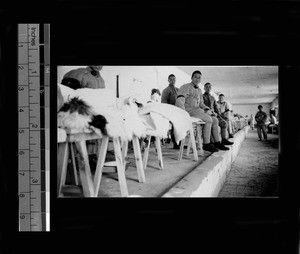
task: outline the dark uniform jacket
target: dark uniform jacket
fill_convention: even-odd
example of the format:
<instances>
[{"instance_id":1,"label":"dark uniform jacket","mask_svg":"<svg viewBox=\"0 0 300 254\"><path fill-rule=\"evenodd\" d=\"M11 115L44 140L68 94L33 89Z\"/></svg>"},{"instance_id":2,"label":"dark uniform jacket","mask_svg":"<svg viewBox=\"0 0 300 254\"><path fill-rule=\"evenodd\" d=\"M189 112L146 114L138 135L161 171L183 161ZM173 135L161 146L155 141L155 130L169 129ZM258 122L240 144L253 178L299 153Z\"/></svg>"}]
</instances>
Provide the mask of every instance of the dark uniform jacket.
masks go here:
<instances>
[{"instance_id":1,"label":"dark uniform jacket","mask_svg":"<svg viewBox=\"0 0 300 254\"><path fill-rule=\"evenodd\" d=\"M174 86L170 85L162 91L161 103L165 103L173 105L175 105L175 104L177 97L179 88L178 88Z\"/></svg>"},{"instance_id":2,"label":"dark uniform jacket","mask_svg":"<svg viewBox=\"0 0 300 254\"><path fill-rule=\"evenodd\" d=\"M90 67L86 67L88 68L80 68L72 70L65 74L63 78L62 84L63 84L70 87L74 89L81 88L105 88L105 83L99 72L100 71L95 71ZM73 82L75 79L75 86L74 88ZM77 85L76 81L79 81ZM76 86L78 86L80 87L76 87Z\"/></svg>"},{"instance_id":3,"label":"dark uniform jacket","mask_svg":"<svg viewBox=\"0 0 300 254\"><path fill-rule=\"evenodd\" d=\"M211 95L205 92L203 95L204 104L207 106L213 111L218 114L219 112L215 98Z\"/></svg>"}]
</instances>

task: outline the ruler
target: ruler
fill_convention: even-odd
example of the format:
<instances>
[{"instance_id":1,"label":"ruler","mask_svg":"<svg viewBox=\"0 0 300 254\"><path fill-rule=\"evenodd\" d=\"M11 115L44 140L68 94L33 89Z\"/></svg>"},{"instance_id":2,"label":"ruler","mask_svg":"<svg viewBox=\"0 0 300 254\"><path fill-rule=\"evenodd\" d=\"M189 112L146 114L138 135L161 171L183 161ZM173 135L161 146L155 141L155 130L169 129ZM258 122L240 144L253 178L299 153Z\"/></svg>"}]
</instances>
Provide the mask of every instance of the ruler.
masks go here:
<instances>
[{"instance_id":1,"label":"ruler","mask_svg":"<svg viewBox=\"0 0 300 254\"><path fill-rule=\"evenodd\" d=\"M49 131L50 123L49 124L50 116L49 112L50 96L50 24L18 24L18 129L18 184L19 206L19 231L50 231L50 190L49 185L50 181L49 166L50 135Z\"/></svg>"}]
</instances>

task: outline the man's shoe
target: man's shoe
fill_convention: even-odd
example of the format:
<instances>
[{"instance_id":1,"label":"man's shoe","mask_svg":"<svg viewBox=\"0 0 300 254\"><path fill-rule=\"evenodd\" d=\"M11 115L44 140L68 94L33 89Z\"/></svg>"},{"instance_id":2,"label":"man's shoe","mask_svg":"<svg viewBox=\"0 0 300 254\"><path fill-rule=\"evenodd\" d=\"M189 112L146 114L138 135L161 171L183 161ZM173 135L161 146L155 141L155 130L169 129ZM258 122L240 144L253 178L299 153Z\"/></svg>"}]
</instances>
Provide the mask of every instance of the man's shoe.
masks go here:
<instances>
[{"instance_id":1,"label":"man's shoe","mask_svg":"<svg viewBox=\"0 0 300 254\"><path fill-rule=\"evenodd\" d=\"M230 149L219 142L215 142L214 144L214 148L215 147L220 150L230 150Z\"/></svg>"},{"instance_id":2,"label":"man's shoe","mask_svg":"<svg viewBox=\"0 0 300 254\"><path fill-rule=\"evenodd\" d=\"M233 134L229 134L229 138L234 138Z\"/></svg>"},{"instance_id":3,"label":"man's shoe","mask_svg":"<svg viewBox=\"0 0 300 254\"><path fill-rule=\"evenodd\" d=\"M214 152L218 152L219 151L213 144L209 143L207 144L203 144L203 150L214 153Z\"/></svg>"},{"instance_id":4,"label":"man's shoe","mask_svg":"<svg viewBox=\"0 0 300 254\"><path fill-rule=\"evenodd\" d=\"M225 145L231 145L235 143L233 142L231 142L224 138L223 140L222 138L222 144Z\"/></svg>"},{"instance_id":5,"label":"man's shoe","mask_svg":"<svg viewBox=\"0 0 300 254\"><path fill-rule=\"evenodd\" d=\"M173 149L177 149L176 150L180 149L181 144L181 140L177 146L177 143L173 143Z\"/></svg>"},{"instance_id":6,"label":"man's shoe","mask_svg":"<svg viewBox=\"0 0 300 254\"><path fill-rule=\"evenodd\" d=\"M180 146L178 145L174 145L173 148L174 149L178 150L179 148L180 150Z\"/></svg>"}]
</instances>

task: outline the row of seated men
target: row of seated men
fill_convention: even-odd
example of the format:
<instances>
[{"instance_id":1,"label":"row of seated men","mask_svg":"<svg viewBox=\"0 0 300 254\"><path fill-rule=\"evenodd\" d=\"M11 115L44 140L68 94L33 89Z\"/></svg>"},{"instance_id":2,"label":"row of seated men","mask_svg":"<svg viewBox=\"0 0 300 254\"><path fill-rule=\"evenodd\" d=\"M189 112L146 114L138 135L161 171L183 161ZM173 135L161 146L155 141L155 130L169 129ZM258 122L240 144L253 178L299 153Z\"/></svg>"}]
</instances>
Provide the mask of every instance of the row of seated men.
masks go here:
<instances>
[{"instance_id":1,"label":"row of seated men","mask_svg":"<svg viewBox=\"0 0 300 254\"><path fill-rule=\"evenodd\" d=\"M233 133L232 124L230 120L230 109L228 104L224 99L224 95L220 93L218 102L210 93L212 86L210 83L206 83L204 87L205 92L203 94L199 85L201 81L202 73L197 70L192 73L191 82L183 85L179 88L175 87L176 78L174 74L169 75L168 80L169 83L168 87L164 89L162 93L161 102L171 104L179 107L185 110L193 117L198 118L205 122L203 129L203 150L211 152L217 152L220 150L229 150L229 148L225 146L234 144L227 139L233 138ZM174 141L174 149L178 149L179 147ZM220 136L219 134L219 126L221 130Z\"/></svg>"},{"instance_id":2,"label":"row of seated men","mask_svg":"<svg viewBox=\"0 0 300 254\"><path fill-rule=\"evenodd\" d=\"M216 101L210 93L212 84L208 83L204 86L205 93L203 94L199 85L202 75L203 74L198 70L193 72L191 78L191 82L183 85L179 89L175 87L176 76L172 74L168 76L169 85L163 92L161 102L171 104L181 108L189 113L190 116L198 118L205 122L203 129L203 150L211 152L217 152L220 150L230 150L225 146L234 144L227 139L233 138L232 124L229 118L230 111L228 103L224 99L224 94L219 94L219 101ZM85 87L94 88L105 88L105 83L99 72L102 68L102 66L89 66L86 68L81 68L73 70L65 74L61 83L74 89ZM174 135L171 135L175 149L179 148L174 139ZM221 135L219 135L219 126L221 130Z\"/></svg>"}]
</instances>

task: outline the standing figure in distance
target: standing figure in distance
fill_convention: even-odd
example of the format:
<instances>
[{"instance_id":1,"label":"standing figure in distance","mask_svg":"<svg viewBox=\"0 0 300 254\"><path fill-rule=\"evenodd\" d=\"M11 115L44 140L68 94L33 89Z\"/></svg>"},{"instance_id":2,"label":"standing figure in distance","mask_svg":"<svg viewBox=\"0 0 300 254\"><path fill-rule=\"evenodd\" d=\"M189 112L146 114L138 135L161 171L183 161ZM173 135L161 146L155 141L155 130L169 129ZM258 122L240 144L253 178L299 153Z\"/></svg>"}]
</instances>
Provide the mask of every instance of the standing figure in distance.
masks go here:
<instances>
[{"instance_id":1,"label":"standing figure in distance","mask_svg":"<svg viewBox=\"0 0 300 254\"><path fill-rule=\"evenodd\" d=\"M255 119L257 123L257 131L259 139L259 141L262 141L262 136L261 132L263 132L264 139L267 140L266 123L268 117L266 113L263 111L261 110L263 109L262 105L259 105L258 108L259 111L256 113L255 118Z\"/></svg>"}]
</instances>

